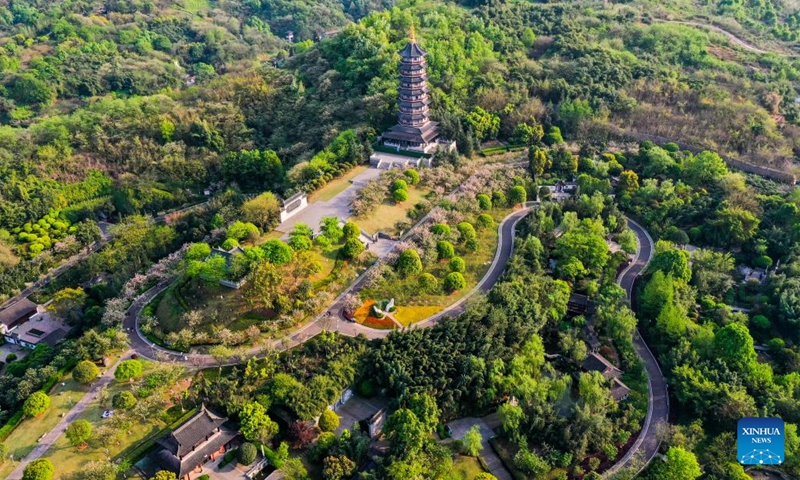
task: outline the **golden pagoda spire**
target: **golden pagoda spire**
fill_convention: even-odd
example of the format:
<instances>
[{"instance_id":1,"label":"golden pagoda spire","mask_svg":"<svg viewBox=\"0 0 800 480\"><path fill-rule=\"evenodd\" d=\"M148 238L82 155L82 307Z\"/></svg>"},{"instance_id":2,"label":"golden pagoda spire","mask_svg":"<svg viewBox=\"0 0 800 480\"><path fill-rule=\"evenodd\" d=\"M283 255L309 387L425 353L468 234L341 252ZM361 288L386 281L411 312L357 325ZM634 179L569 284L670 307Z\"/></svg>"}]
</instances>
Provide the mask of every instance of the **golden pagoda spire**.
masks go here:
<instances>
[{"instance_id":1,"label":"golden pagoda spire","mask_svg":"<svg viewBox=\"0 0 800 480\"><path fill-rule=\"evenodd\" d=\"M415 34L415 29L413 21L412 21L409 32L410 42L416 43Z\"/></svg>"}]
</instances>

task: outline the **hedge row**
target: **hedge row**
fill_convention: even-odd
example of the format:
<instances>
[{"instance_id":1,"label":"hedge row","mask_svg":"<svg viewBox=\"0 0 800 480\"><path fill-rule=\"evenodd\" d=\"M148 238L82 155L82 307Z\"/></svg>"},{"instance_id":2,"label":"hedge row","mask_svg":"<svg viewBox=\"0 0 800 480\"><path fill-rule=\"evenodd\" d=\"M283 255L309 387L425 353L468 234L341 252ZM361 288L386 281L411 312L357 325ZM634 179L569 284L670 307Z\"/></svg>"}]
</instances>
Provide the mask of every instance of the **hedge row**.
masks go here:
<instances>
[{"instance_id":1,"label":"hedge row","mask_svg":"<svg viewBox=\"0 0 800 480\"><path fill-rule=\"evenodd\" d=\"M415 158L427 158L431 156L426 153L400 149L400 150L393 147L388 147L384 145L373 145L373 150L380 152L387 153L392 153Z\"/></svg>"}]
</instances>

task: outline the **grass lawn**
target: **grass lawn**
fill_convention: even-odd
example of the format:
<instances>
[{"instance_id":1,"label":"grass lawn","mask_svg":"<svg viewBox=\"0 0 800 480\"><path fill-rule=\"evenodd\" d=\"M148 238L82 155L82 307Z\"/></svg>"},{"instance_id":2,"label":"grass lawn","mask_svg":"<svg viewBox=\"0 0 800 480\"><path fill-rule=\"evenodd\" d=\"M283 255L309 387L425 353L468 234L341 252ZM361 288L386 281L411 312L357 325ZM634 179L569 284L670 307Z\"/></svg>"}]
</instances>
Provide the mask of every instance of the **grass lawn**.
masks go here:
<instances>
[{"instance_id":1,"label":"grass lawn","mask_svg":"<svg viewBox=\"0 0 800 480\"><path fill-rule=\"evenodd\" d=\"M199 310L207 313L216 312L221 313L220 320L227 320L227 327L236 330L236 320L245 317L250 319L265 320L270 318L270 312L255 308L246 301L241 291L214 284L208 284L196 279L191 279L185 282L181 278L166 290L155 312L161 326L167 331L178 331L185 327L182 316L186 311L178 297L179 294L184 299L190 310ZM204 315L204 321L197 328L210 328L212 324L219 323L214 321L211 315ZM247 328L248 324L239 329Z\"/></svg>"},{"instance_id":2,"label":"grass lawn","mask_svg":"<svg viewBox=\"0 0 800 480\"><path fill-rule=\"evenodd\" d=\"M118 441L111 444L101 444L96 438L89 441L89 446L82 451L71 445L64 434L60 437L44 455L53 462L60 478L67 478L81 470L90 461L105 459L116 455L151 435L160 431L165 425L158 415L152 415L143 423L140 418L131 419L131 426L124 434L120 435ZM106 394L94 399L78 418L89 421L95 433L102 425L111 423L112 419L102 419L101 415L104 410L111 409L111 401L114 395L121 391L130 389L129 383L113 380L105 390ZM144 367L143 376L157 368L157 364L143 360Z\"/></svg>"},{"instance_id":3,"label":"grass lawn","mask_svg":"<svg viewBox=\"0 0 800 480\"><path fill-rule=\"evenodd\" d=\"M390 234L398 234L395 228L395 224L404 220L408 220L407 215L408 210L424 198L428 191L413 187L409 189L409 199L401 204L397 204L392 200L386 200L374 210L371 214L361 217L352 217L352 220L356 222L362 230L373 235L379 231L383 231Z\"/></svg>"},{"instance_id":4,"label":"grass lawn","mask_svg":"<svg viewBox=\"0 0 800 480\"><path fill-rule=\"evenodd\" d=\"M485 472L477 459L477 458L461 455L460 454L454 463L453 474L452 478L467 480L471 480L480 474Z\"/></svg>"},{"instance_id":5,"label":"grass lawn","mask_svg":"<svg viewBox=\"0 0 800 480\"><path fill-rule=\"evenodd\" d=\"M407 306L401 306L397 308L396 312L393 313L394 318L406 327L414 323L416 323L429 317L443 310L443 307L439 306L416 306L411 305Z\"/></svg>"},{"instance_id":6,"label":"grass lawn","mask_svg":"<svg viewBox=\"0 0 800 480\"><path fill-rule=\"evenodd\" d=\"M79 385L72 378L68 373L49 393L51 400L51 407L39 417L24 419L3 443L9 447L9 457L18 460L34 449L39 438L50 431L61 419L61 415L67 413L85 394L89 390L89 386ZM13 469L16 462L6 461L0 467L0 478L6 478Z\"/></svg>"},{"instance_id":7,"label":"grass lawn","mask_svg":"<svg viewBox=\"0 0 800 480\"><path fill-rule=\"evenodd\" d=\"M316 201L328 201L346 189L351 185L350 180L370 167L366 165L359 165L340 177L333 179L322 188L314 192L309 196L308 201L310 203Z\"/></svg>"}]
</instances>

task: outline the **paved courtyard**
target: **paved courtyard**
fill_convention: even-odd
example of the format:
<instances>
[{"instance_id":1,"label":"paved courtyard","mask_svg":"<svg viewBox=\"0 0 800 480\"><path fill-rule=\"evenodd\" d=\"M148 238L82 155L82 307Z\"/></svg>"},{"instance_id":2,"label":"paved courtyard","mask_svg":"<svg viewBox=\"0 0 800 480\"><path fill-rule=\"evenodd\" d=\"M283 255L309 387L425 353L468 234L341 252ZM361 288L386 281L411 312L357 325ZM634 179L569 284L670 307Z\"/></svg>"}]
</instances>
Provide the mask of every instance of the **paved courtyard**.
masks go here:
<instances>
[{"instance_id":1,"label":"paved courtyard","mask_svg":"<svg viewBox=\"0 0 800 480\"><path fill-rule=\"evenodd\" d=\"M386 399L379 397L374 397L369 399L355 395L335 411L340 417L340 424L336 432L337 435L346 429L351 430L354 424L370 417L380 410L385 408L389 405Z\"/></svg>"},{"instance_id":2,"label":"paved courtyard","mask_svg":"<svg viewBox=\"0 0 800 480\"><path fill-rule=\"evenodd\" d=\"M510 472L506 469L501 460L489 443L489 439L496 435L484 419L468 417L452 421L447 424L452 430L452 439L461 439L468 430L474 425L479 425L482 441L482 450L480 455L485 461L491 474L495 476L498 480L513 480Z\"/></svg>"},{"instance_id":3,"label":"paved courtyard","mask_svg":"<svg viewBox=\"0 0 800 480\"><path fill-rule=\"evenodd\" d=\"M350 205L357 192L366 185L367 182L380 176L381 170L374 168L369 168L353 178L350 186L330 200L326 201L317 201L310 204L303 210L279 225L276 230L283 233L288 234L293 228L296 223L301 222L305 223L314 229L317 229L322 219L326 217L336 217L343 221L347 219L350 215ZM289 239L286 235L284 239Z\"/></svg>"},{"instance_id":4,"label":"paved courtyard","mask_svg":"<svg viewBox=\"0 0 800 480\"><path fill-rule=\"evenodd\" d=\"M7 358L9 354L15 354L17 360L22 360L28 353L30 351L21 346L7 343L0 345L0 361L8 364Z\"/></svg>"}]
</instances>

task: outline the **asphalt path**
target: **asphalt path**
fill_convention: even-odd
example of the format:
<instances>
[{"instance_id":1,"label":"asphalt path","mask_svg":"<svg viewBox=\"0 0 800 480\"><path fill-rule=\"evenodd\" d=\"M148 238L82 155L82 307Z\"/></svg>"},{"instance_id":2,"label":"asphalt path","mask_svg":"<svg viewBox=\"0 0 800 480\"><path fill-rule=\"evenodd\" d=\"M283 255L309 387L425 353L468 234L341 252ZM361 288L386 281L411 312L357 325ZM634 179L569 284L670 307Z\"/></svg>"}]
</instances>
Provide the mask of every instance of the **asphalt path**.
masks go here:
<instances>
[{"instance_id":1,"label":"asphalt path","mask_svg":"<svg viewBox=\"0 0 800 480\"><path fill-rule=\"evenodd\" d=\"M626 467L637 466L640 472L657 454L661 441L659 433L668 420L669 407L666 382L657 360L637 330L633 342L635 350L645 365L648 376L648 411L640 433L630 449L605 475L612 474ZM516 226L537 204L531 202L524 208L511 213L499 225L498 249L488 271L477 285L457 302L441 312L417 323L412 328L429 328L439 323L442 319L458 315L464 312L470 298L477 293L487 293L500 279L513 252ZM170 282L166 281L155 286L140 296L130 307L124 321L124 326L129 335L131 349L139 355L153 360L174 362L197 368L238 364L241 360L235 359L222 362L207 354L185 354L168 350L152 343L142 335L138 327L138 320L142 310L156 295L169 286ZM303 328L286 338L272 342L270 346L273 351L286 350L303 343L324 331L335 331L340 334L351 336L363 335L370 339L386 337L394 330L378 330L345 320L342 314L345 293L357 292L362 288L366 278L364 273L321 314ZM633 296L635 283L653 256L654 243L647 231L635 221L628 219L628 225L638 238L638 249L635 259L618 277L617 282L626 292L629 299ZM264 349L257 346L243 356L248 357L258 356Z\"/></svg>"},{"instance_id":2,"label":"asphalt path","mask_svg":"<svg viewBox=\"0 0 800 480\"><path fill-rule=\"evenodd\" d=\"M669 406L666 381L656 359L637 329L633 342L635 350L645 365L648 378L648 411L641 431L629 451L613 466L606 472L606 476L628 467L635 467L639 474L644 468L657 455L661 440L659 433L668 420ZM639 247L635 259L620 275L617 280L618 284L626 291L629 299L633 298L635 282L647 266L654 253L654 243L648 232L635 221L628 219L628 226L636 235Z\"/></svg>"}]
</instances>

